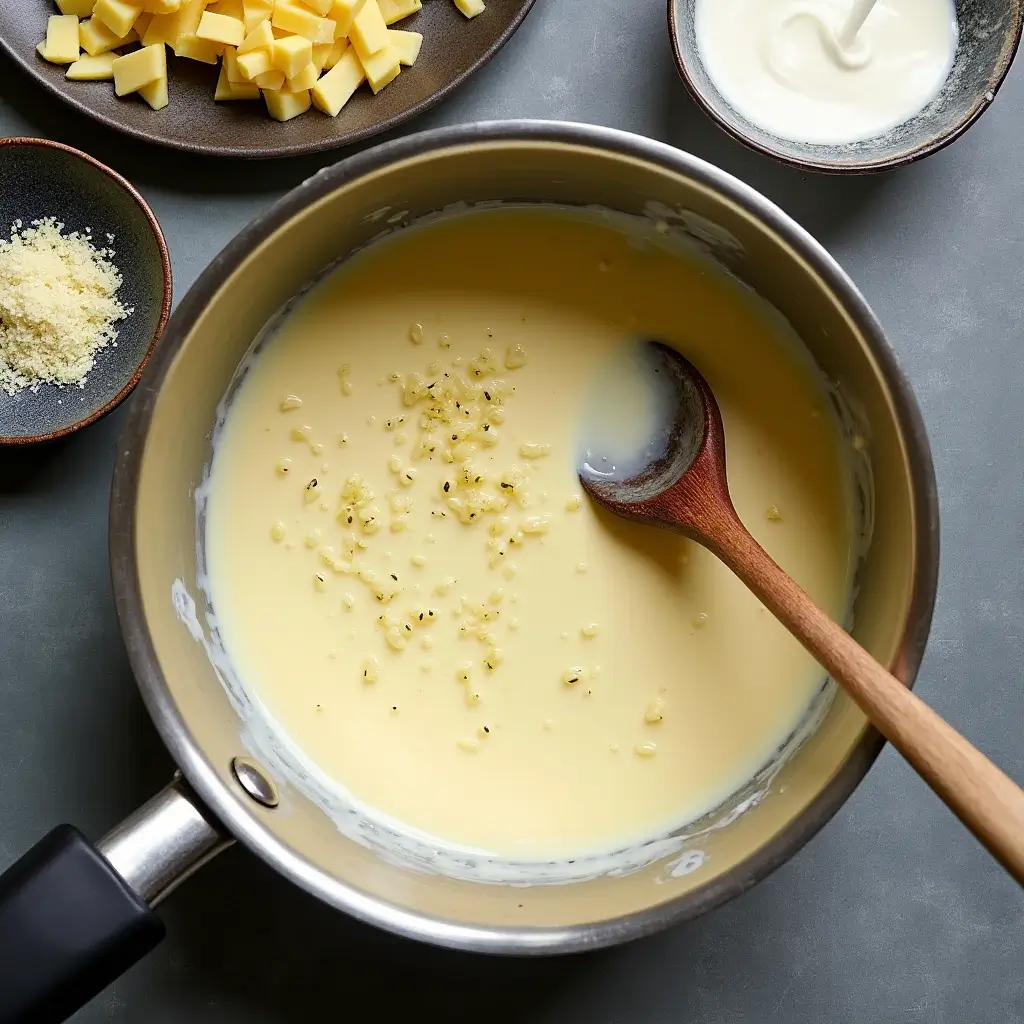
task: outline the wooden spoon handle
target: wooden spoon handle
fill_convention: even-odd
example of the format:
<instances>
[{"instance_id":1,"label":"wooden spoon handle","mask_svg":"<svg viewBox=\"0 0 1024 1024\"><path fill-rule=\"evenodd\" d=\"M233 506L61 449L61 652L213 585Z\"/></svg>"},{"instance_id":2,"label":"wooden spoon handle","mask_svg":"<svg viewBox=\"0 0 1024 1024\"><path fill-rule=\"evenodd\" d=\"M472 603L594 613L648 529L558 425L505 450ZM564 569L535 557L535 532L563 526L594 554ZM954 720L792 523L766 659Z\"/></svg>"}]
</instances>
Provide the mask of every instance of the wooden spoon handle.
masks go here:
<instances>
[{"instance_id":1,"label":"wooden spoon handle","mask_svg":"<svg viewBox=\"0 0 1024 1024\"><path fill-rule=\"evenodd\" d=\"M737 520L727 528L717 530L716 553L847 691L876 726L1018 883L1024 886L1024 791L864 650L787 575Z\"/></svg>"}]
</instances>

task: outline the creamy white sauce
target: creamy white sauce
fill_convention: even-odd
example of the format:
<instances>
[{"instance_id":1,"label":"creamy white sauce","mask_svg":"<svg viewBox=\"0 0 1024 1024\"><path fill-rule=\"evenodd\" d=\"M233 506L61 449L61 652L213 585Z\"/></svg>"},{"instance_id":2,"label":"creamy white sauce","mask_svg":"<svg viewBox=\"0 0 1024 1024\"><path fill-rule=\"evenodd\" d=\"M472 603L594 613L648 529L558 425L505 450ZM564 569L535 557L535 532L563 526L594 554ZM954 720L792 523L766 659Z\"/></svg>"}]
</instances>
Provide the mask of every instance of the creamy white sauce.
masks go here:
<instances>
[{"instance_id":1,"label":"creamy white sauce","mask_svg":"<svg viewBox=\"0 0 1024 1024\"><path fill-rule=\"evenodd\" d=\"M864 0L697 0L695 28L698 48L707 72L723 97L744 117L780 138L819 144L842 144L874 138L914 117L938 95L953 65L958 35L955 11L951 0L877 0L854 36L853 30L868 5Z\"/></svg>"},{"instance_id":2,"label":"creamy white sauce","mask_svg":"<svg viewBox=\"0 0 1024 1024\"><path fill-rule=\"evenodd\" d=\"M670 380L659 372L646 341L636 341L621 345L613 351L586 385L588 389L581 432L579 463L594 475L618 479L629 478L664 453L673 416L676 394Z\"/></svg>"},{"instance_id":3,"label":"creamy white sauce","mask_svg":"<svg viewBox=\"0 0 1024 1024\"><path fill-rule=\"evenodd\" d=\"M303 299L248 365L220 428L206 511L209 584L228 658L244 684L244 704L272 726L304 790L344 792L343 804L387 829L403 852L413 844L474 851L473 872L511 877L507 864L532 861L543 878L543 861L611 854L624 871L654 855L651 843L723 802L786 749L820 686L822 672L712 556L660 531L626 535L574 498L583 384L626 352L631 338L658 337L684 348L708 377L724 410L735 504L766 547L838 618L848 603L854 539L846 461L823 381L777 314L713 266L566 214L492 210L409 233L357 256ZM420 404L401 401L409 370L432 382L440 371L468 375L483 345L501 365L483 377L500 376L503 407L498 442L469 456L496 494L499 475L516 464L529 481L527 499L471 523L452 521L456 498L443 488L453 464L412 454L420 439ZM368 545L345 557L345 480L354 469L372 483L382 529L354 534ZM400 625L418 606L439 612L435 626L414 625L417 642L392 648L371 581L397 591L385 606ZM494 560L490 542L537 517L550 525L516 547L515 564ZM499 609L492 642L459 630L489 607ZM646 394L633 392L640 417L620 427L643 446ZM492 673L481 660L495 643L504 657ZM419 475L404 487L391 458ZM586 673L569 686L563 673L578 661ZM534 444L552 445L542 458L522 454ZM368 659L377 659L376 679L361 675ZM359 565L377 572L374 582L358 575ZM472 660L470 682L460 679L465 660ZM459 585L437 587L452 573Z\"/></svg>"}]
</instances>

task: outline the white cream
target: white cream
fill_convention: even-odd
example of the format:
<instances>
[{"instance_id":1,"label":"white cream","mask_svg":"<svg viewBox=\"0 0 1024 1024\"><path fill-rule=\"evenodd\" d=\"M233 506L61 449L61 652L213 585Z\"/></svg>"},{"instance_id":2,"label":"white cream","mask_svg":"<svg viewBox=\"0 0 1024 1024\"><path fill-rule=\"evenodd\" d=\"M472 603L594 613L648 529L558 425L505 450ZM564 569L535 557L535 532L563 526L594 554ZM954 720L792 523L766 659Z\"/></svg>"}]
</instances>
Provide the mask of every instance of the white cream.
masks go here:
<instances>
[{"instance_id":1,"label":"white cream","mask_svg":"<svg viewBox=\"0 0 1024 1024\"><path fill-rule=\"evenodd\" d=\"M744 117L780 138L819 144L844 144L880 136L919 113L939 92L954 62L958 33L952 0L878 0L851 41L843 27L853 28L866 3L853 0L697 0L695 28L698 48L706 70L723 97Z\"/></svg>"}]
</instances>

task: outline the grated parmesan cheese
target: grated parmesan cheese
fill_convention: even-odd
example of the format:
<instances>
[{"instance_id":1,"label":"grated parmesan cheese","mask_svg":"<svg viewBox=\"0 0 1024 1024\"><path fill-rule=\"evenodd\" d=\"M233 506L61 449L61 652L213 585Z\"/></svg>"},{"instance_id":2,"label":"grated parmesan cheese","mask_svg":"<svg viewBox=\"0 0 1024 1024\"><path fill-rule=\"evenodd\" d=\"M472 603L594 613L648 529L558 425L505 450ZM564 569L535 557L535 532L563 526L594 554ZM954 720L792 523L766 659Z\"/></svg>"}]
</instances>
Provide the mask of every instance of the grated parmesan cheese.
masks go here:
<instances>
[{"instance_id":1,"label":"grated parmesan cheese","mask_svg":"<svg viewBox=\"0 0 1024 1024\"><path fill-rule=\"evenodd\" d=\"M132 313L115 298L123 277L110 260L114 250L94 248L89 231L63 234L64 225L53 218L43 218L24 228L20 220L12 224L10 241L0 239L0 387L11 396L28 387L35 391L42 383L83 386L98 351L117 341L115 324Z\"/></svg>"}]
</instances>

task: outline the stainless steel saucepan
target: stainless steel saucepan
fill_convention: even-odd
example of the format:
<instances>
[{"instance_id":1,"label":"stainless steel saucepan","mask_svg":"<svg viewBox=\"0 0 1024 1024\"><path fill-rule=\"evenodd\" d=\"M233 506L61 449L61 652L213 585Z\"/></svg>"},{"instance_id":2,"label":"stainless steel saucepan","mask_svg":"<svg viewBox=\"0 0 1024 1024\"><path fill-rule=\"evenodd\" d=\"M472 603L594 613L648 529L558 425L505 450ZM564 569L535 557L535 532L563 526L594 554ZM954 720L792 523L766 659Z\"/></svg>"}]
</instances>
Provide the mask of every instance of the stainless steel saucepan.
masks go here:
<instances>
[{"instance_id":1,"label":"stainless steel saucepan","mask_svg":"<svg viewBox=\"0 0 1024 1024\"><path fill-rule=\"evenodd\" d=\"M179 305L133 403L119 452L111 500L110 549L115 598L129 656L147 706L182 775L94 847L68 825L55 830L0 878L0 1022L58 1020L69 1014L159 941L163 927L151 909L203 862L236 839L304 889L340 910L400 934L450 947L504 954L560 953L620 943L706 911L746 890L795 853L845 801L878 754L883 742L846 695L836 693L821 724L765 786L768 793L737 815L738 796L701 823L700 857L657 861L631 873L524 888L450 877L377 854L371 844L344 836L304 787L279 776L248 740L249 731L192 631L211 629L201 605L190 631L171 592L198 594L195 490L208 460L216 408L249 344L275 312L326 266L377 236L387 219L412 220L455 203L518 201L604 207L634 215L663 208L697 233L729 239L722 260L789 320L821 367L870 425L869 450L874 484L874 536L860 571L854 633L862 644L910 685L920 663L930 622L939 566L936 491L927 439L913 395L873 314L855 287L820 245L779 209L739 181L684 152L620 131L560 123L498 122L428 132L368 150L314 176L250 225L213 261Z\"/></svg>"}]
</instances>

